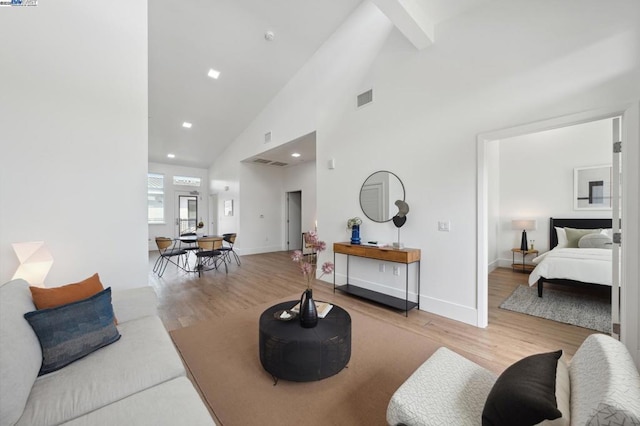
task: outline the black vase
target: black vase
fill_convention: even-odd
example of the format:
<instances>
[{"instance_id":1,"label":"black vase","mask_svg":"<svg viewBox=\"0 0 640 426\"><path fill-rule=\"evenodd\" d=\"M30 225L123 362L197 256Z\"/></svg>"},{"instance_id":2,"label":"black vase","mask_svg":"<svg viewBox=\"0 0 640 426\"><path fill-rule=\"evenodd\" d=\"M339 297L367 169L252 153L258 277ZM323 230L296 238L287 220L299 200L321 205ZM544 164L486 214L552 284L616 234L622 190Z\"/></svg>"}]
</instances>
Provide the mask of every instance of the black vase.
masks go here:
<instances>
[{"instance_id":1,"label":"black vase","mask_svg":"<svg viewBox=\"0 0 640 426\"><path fill-rule=\"evenodd\" d=\"M312 289L308 289L301 295L300 306L300 323L303 328L312 328L316 326L318 322L318 316L316 306L312 296Z\"/></svg>"}]
</instances>

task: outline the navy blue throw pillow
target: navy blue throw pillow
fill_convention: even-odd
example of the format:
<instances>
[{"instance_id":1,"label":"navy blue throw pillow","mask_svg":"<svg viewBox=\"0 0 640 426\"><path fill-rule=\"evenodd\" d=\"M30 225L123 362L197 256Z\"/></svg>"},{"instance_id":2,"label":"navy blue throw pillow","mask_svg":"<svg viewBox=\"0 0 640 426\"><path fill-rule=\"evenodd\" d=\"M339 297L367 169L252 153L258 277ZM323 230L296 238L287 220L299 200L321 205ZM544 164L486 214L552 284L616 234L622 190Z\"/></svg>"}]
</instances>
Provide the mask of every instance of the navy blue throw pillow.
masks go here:
<instances>
[{"instance_id":1,"label":"navy blue throw pillow","mask_svg":"<svg viewBox=\"0 0 640 426\"><path fill-rule=\"evenodd\" d=\"M57 307L29 312L24 315L38 337L42 349L43 359L39 376L55 371L93 352L118 340L120 336L114 322L114 315L111 300L111 288L108 288L86 299Z\"/></svg>"}]
</instances>

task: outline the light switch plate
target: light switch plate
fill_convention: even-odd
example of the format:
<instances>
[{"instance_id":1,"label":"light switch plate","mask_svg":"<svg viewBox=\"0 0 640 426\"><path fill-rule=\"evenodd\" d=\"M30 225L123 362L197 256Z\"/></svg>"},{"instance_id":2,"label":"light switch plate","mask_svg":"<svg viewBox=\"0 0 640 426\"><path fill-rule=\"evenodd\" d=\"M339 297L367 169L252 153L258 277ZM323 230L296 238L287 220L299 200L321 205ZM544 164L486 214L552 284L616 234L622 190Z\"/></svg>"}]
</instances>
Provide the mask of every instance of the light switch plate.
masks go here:
<instances>
[{"instance_id":1,"label":"light switch plate","mask_svg":"<svg viewBox=\"0 0 640 426\"><path fill-rule=\"evenodd\" d=\"M450 231L450 221L446 220L448 221L438 221L438 229L439 231L448 232Z\"/></svg>"}]
</instances>

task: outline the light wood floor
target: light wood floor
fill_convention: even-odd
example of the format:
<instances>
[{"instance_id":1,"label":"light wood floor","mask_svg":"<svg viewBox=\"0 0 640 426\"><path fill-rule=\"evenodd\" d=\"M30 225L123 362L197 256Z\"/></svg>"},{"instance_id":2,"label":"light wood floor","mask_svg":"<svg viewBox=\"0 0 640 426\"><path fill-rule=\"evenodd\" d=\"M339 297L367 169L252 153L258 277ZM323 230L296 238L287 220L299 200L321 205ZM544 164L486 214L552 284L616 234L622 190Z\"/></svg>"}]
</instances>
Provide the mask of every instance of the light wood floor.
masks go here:
<instances>
[{"instance_id":1,"label":"light wood floor","mask_svg":"<svg viewBox=\"0 0 640 426\"><path fill-rule=\"evenodd\" d=\"M332 284L316 281L314 285L314 298L335 303L349 310L355 310L421 334L453 350L498 373L519 359L530 354L562 349L570 359L581 342L594 331L509 311L497 308L519 284L526 284L527 275L503 268L499 268L489 275L489 325L485 330L422 311L414 310L410 312L408 318L402 313L362 300L338 293L334 294ZM298 298L306 285L297 267L291 260L287 251L241 257L241 267L232 262L227 275L222 271L206 271L200 279L196 274L183 272L170 265L161 279L151 271L157 254L150 253L149 280L159 296L159 312L165 326L169 330L185 327L207 319L231 315L235 311L293 295Z\"/></svg>"}]
</instances>

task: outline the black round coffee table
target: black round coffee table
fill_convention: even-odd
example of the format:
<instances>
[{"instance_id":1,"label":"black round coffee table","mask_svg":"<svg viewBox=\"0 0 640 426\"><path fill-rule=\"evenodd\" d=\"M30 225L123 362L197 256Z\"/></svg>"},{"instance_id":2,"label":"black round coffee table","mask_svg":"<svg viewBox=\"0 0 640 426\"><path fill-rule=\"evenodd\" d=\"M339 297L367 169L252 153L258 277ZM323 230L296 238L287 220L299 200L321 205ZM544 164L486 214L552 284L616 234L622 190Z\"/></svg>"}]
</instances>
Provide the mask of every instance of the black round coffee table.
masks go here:
<instances>
[{"instance_id":1,"label":"black round coffee table","mask_svg":"<svg viewBox=\"0 0 640 426\"><path fill-rule=\"evenodd\" d=\"M302 328L298 317L288 321L283 321L275 318L274 314L278 311L292 308L298 301L293 300L275 305L264 311L260 317L259 324L259 351L261 363L265 370L273 376L275 380L280 379L301 382L321 380L336 374L344 368L350 360L351 350L351 318L348 312L335 304L326 317L318 320L318 325L313 328Z\"/></svg>"}]
</instances>

